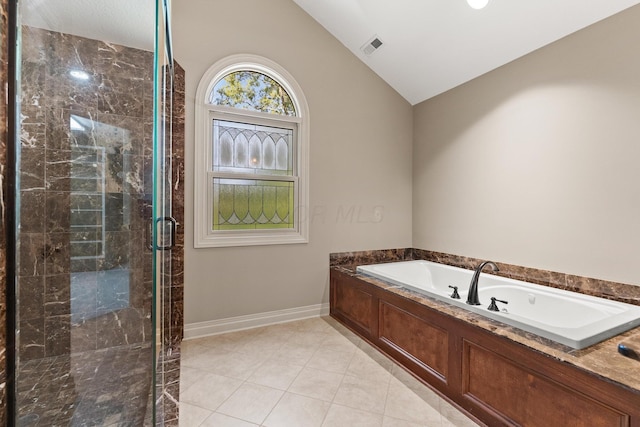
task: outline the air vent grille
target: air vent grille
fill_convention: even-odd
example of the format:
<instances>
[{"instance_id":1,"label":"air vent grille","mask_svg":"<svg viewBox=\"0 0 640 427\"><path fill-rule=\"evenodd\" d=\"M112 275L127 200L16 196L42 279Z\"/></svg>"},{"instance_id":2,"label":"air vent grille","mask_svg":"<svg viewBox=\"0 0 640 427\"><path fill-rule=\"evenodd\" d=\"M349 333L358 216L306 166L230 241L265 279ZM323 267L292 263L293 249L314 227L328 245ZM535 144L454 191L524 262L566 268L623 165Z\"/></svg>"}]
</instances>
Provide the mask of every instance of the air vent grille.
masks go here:
<instances>
[{"instance_id":1,"label":"air vent grille","mask_svg":"<svg viewBox=\"0 0 640 427\"><path fill-rule=\"evenodd\" d=\"M383 43L377 35L375 36L374 36L366 43L361 47L361 51L366 55L369 56L377 50L383 45Z\"/></svg>"}]
</instances>

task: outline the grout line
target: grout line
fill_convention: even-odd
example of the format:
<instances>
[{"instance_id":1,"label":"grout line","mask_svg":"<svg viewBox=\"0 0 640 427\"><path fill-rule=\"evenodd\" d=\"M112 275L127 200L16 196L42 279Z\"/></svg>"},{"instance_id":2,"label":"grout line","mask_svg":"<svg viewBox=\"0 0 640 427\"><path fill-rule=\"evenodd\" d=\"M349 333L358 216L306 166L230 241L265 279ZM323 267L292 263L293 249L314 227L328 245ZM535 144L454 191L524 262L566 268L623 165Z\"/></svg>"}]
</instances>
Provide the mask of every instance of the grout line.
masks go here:
<instances>
[{"instance_id":1,"label":"grout line","mask_svg":"<svg viewBox=\"0 0 640 427\"><path fill-rule=\"evenodd\" d=\"M321 338L320 342L315 348L311 356L303 365L295 364L301 368L288 385L285 390L265 386L282 392L281 396L259 425L264 425L264 423L282 401L286 393L326 403L329 405L322 419L321 425L325 423L330 410L334 405L343 406L356 410L364 411L382 417L382 423L387 416L387 409L393 377L404 384L402 380L395 375L403 369L398 364L385 355L381 355L391 363L386 388L383 413L381 414L359 408L354 408L347 405L340 405L335 402L335 398L343 385L347 375L355 378L367 380L358 375L349 374L349 370L357 355L362 352L376 362L362 347L367 350L375 349L362 339L355 343L331 325L331 330L305 329L300 330L296 329L288 330L271 338L279 342L278 349L264 358L254 367L246 378L230 377L203 369L190 366L185 367L205 373L209 373L240 381L239 386L234 389L228 397L213 410L186 402L190 405L211 412L205 420L215 413L247 422L252 422L243 419L219 413L218 409L225 403L243 386L247 384L251 385L256 384L248 380L254 373L269 361L274 359L274 355L278 353L287 343L291 343L295 336L299 333L314 334ZM308 366L315 355L323 348L323 344L334 335L344 337L349 343L349 347L353 349L346 370L342 375L340 382L330 401L293 392L289 390L305 369L308 369L340 375L340 373L314 368ZM239 341L243 343L250 342L260 337L261 333L249 335ZM438 400L438 412L440 416L440 426L444 425L444 417L442 413L442 400ZM296 346L301 348L316 344L308 344L292 343ZM224 350L230 354L248 354L235 351ZM197 380L182 391L188 391L196 384ZM200 346L196 348L208 349L216 347ZM267 331L270 326L266 326L260 331ZM421 384L424 388L433 393L429 388ZM410 390L409 386L405 384Z\"/></svg>"}]
</instances>

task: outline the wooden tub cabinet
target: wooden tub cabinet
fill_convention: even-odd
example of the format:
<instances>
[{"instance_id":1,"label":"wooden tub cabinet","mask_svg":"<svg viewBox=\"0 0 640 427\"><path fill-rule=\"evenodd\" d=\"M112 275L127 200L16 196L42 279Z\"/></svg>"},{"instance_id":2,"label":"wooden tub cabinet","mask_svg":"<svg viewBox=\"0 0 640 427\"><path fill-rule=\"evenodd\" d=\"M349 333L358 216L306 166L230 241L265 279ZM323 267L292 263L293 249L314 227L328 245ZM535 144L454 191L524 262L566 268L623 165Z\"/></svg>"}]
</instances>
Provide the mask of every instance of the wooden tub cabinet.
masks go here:
<instances>
[{"instance_id":1,"label":"wooden tub cabinet","mask_svg":"<svg viewBox=\"0 0 640 427\"><path fill-rule=\"evenodd\" d=\"M547 427L566 426L640 427L640 392L609 381L538 351L460 319L339 270L330 269L330 312L332 316L413 374L474 419L491 426L514 425Z\"/></svg>"}]
</instances>

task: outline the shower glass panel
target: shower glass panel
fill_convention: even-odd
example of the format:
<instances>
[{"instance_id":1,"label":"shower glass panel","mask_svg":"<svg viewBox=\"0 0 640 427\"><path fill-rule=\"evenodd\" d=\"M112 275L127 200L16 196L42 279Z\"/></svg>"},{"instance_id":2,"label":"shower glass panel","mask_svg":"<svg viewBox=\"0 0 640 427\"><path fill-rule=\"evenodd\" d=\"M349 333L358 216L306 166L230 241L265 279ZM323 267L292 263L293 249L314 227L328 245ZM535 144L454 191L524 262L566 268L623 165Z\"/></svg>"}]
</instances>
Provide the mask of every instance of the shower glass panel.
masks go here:
<instances>
[{"instance_id":1,"label":"shower glass panel","mask_svg":"<svg viewBox=\"0 0 640 427\"><path fill-rule=\"evenodd\" d=\"M166 0L83 0L19 0L17 61L19 128L20 139L16 153L16 327L14 416L16 426L91 425L153 425L156 421L156 378L157 357L166 354L161 342L156 343L156 330L163 325L155 301L163 298L153 290L162 283L162 272L170 267L170 258L161 250L153 216L172 217L162 193L163 172L170 171L163 145L168 137L166 120L155 116L163 114L165 102L160 100L166 87L166 54L154 55L157 43L165 52L168 42L166 29L155 30L166 22ZM160 221L163 230L171 227Z\"/></svg>"}]
</instances>

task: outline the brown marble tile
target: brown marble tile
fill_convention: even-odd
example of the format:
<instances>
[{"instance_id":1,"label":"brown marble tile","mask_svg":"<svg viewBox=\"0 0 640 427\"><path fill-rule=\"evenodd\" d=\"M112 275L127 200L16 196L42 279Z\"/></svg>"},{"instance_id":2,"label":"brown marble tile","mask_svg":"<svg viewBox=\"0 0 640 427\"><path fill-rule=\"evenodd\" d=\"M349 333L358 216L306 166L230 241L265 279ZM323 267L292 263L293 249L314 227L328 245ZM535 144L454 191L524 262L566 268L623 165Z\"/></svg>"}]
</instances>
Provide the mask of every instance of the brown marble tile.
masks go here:
<instances>
[{"instance_id":1,"label":"brown marble tile","mask_svg":"<svg viewBox=\"0 0 640 427\"><path fill-rule=\"evenodd\" d=\"M67 232L62 232L60 233L49 233L45 235L45 273L49 276L53 275L66 274L70 273L70 247L71 233Z\"/></svg>"},{"instance_id":2,"label":"brown marble tile","mask_svg":"<svg viewBox=\"0 0 640 427\"><path fill-rule=\"evenodd\" d=\"M45 200L46 194L44 190L30 190L28 191L21 191L20 196L21 200L20 209L20 231L26 233L44 233L45 229L46 209L45 210L46 202Z\"/></svg>"},{"instance_id":3,"label":"brown marble tile","mask_svg":"<svg viewBox=\"0 0 640 427\"><path fill-rule=\"evenodd\" d=\"M23 227L19 243L19 270L22 292L19 347L21 360L19 372L24 381L24 415L38 414L41 425L95 424L140 425L139 415L147 412L149 383L138 379L131 386L137 394L123 394L114 390L125 380L113 372L131 371L139 373L149 367L150 348L147 341L156 334L150 318L152 305L151 284L152 256L145 246L146 224L150 214L152 164L144 162L151 157L153 62L152 53L70 35L25 27L23 31L23 102L21 187L24 191ZM167 278L165 294L170 303L163 325L167 330L165 378L171 379L160 395L166 397L164 420L170 425L177 425L179 370L179 344L182 337L183 309L184 185L184 70L177 66L174 118L172 186L176 219L179 224L173 256L173 275ZM84 223L100 226L104 223L90 210L100 208L101 200L77 194L105 191L105 241L90 245L72 246L69 241L101 240L100 231L70 230L71 224ZM89 171L91 151L81 146L104 147L105 165L95 166L105 174L104 184L84 179ZM84 83L69 76L70 69L81 69L90 75ZM107 293L103 282L109 273L121 278ZM121 349L143 343L126 356L111 346ZM125 283L139 283L145 286L126 289ZM85 128L72 129L73 120ZM90 387L91 382L101 385L100 390ZM139 363L135 369L128 363Z\"/></svg>"},{"instance_id":4,"label":"brown marble tile","mask_svg":"<svg viewBox=\"0 0 640 427\"><path fill-rule=\"evenodd\" d=\"M20 180L20 189L24 191L43 190L45 189L45 152L44 148L35 148L21 147L21 167L19 172Z\"/></svg>"},{"instance_id":5,"label":"brown marble tile","mask_svg":"<svg viewBox=\"0 0 640 427\"><path fill-rule=\"evenodd\" d=\"M148 396L152 385L150 373L151 344L139 344L94 351L90 351L35 360L25 363L21 370L18 384L28 384L30 387L19 387L17 396L18 418L25 421L19 425L27 425L28 416L37 416L39 425L107 425L138 426L143 424L149 401ZM124 365L129 369L121 369Z\"/></svg>"},{"instance_id":6,"label":"brown marble tile","mask_svg":"<svg viewBox=\"0 0 640 427\"><path fill-rule=\"evenodd\" d=\"M39 276L44 274L45 268L45 251L46 253L44 234L40 233L21 233L19 245L17 274L20 276Z\"/></svg>"},{"instance_id":7,"label":"brown marble tile","mask_svg":"<svg viewBox=\"0 0 640 427\"><path fill-rule=\"evenodd\" d=\"M45 276L44 311L46 317L65 315L71 314L71 291L70 274L61 274L59 275L49 275ZM32 305L30 301L28 306Z\"/></svg>"},{"instance_id":8,"label":"brown marble tile","mask_svg":"<svg viewBox=\"0 0 640 427\"><path fill-rule=\"evenodd\" d=\"M19 330L19 338L17 344L19 354L22 359L27 360L31 360L44 357L45 353L45 334L44 317L38 317L40 318L20 319L17 326Z\"/></svg>"},{"instance_id":9,"label":"brown marble tile","mask_svg":"<svg viewBox=\"0 0 640 427\"><path fill-rule=\"evenodd\" d=\"M404 248L402 249L391 249L367 251L349 252L336 253L330 254L330 266L355 266L365 264L367 264L400 261L413 259L411 249Z\"/></svg>"},{"instance_id":10,"label":"brown marble tile","mask_svg":"<svg viewBox=\"0 0 640 427\"><path fill-rule=\"evenodd\" d=\"M96 51L92 56L93 62L93 66L108 75L124 75L137 82L139 85L143 83L152 84L153 78L153 56L151 52L126 47L110 43L102 42L98 41Z\"/></svg>"},{"instance_id":11,"label":"brown marble tile","mask_svg":"<svg viewBox=\"0 0 640 427\"><path fill-rule=\"evenodd\" d=\"M17 278L17 297L19 302L24 301L28 303L19 305L21 309L20 315L21 319L26 319L43 318L45 311L44 303L45 287L44 285L45 281L45 276L34 276L30 277L24 276Z\"/></svg>"},{"instance_id":12,"label":"brown marble tile","mask_svg":"<svg viewBox=\"0 0 640 427\"><path fill-rule=\"evenodd\" d=\"M59 356L60 355L69 354L71 349L71 317L68 315L53 316L45 317L44 321L45 341L45 357Z\"/></svg>"},{"instance_id":13,"label":"brown marble tile","mask_svg":"<svg viewBox=\"0 0 640 427\"><path fill-rule=\"evenodd\" d=\"M143 93L142 86L138 84L130 78L122 77L117 77L120 75L114 75L102 74L100 77L100 82L97 93L97 108L100 113L122 114L131 117L143 117Z\"/></svg>"}]
</instances>

